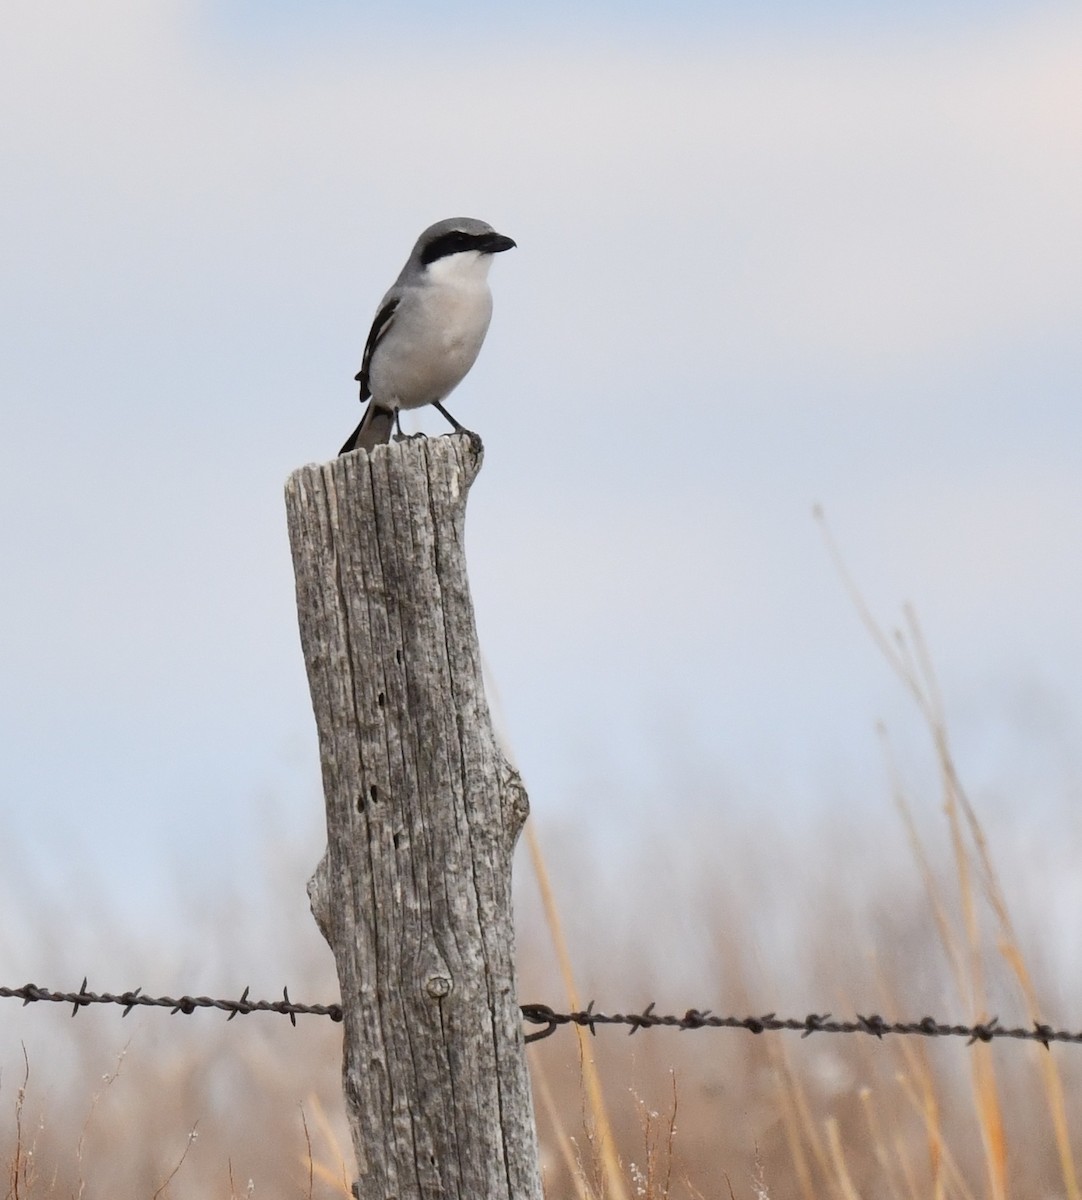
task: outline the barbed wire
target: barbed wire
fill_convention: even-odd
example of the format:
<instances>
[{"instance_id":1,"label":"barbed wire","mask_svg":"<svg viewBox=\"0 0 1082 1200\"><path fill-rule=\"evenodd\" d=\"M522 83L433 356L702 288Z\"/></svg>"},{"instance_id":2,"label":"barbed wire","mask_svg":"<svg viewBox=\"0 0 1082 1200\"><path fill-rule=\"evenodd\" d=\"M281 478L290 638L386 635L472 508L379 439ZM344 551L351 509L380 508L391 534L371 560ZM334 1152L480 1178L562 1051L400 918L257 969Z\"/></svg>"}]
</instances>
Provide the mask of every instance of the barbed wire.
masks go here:
<instances>
[{"instance_id":1,"label":"barbed wire","mask_svg":"<svg viewBox=\"0 0 1082 1200\"><path fill-rule=\"evenodd\" d=\"M628 1027L629 1034L660 1027L690 1030L709 1028L743 1029L753 1034L782 1031L799 1032L803 1038L820 1033L871 1035L881 1040L888 1035L965 1038L968 1045L1002 1039L1035 1041L1050 1049L1052 1043L1082 1044L1082 1032L1059 1030L1035 1020L1031 1026L1011 1027L1000 1025L997 1017L974 1024L948 1024L927 1016L917 1021L889 1021L877 1014L858 1015L852 1020L834 1020L831 1014L809 1014L802 1018L782 1018L773 1013L743 1017L715 1015L711 1010L688 1009L683 1016L656 1013L653 1002L641 1012L608 1014L594 1010L593 1001L583 1011L559 1012L544 1004L521 1005L522 1018L528 1023L545 1027L525 1036L527 1043L548 1038L562 1025L578 1025L596 1036L598 1026L611 1025ZM205 996L146 996L140 988L120 994L90 992L85 976L78 992L52 991L30 983L18 988L0 987L0 998L22 999L24 1006L37 1002L71 1004L73 1018L84 1007L100 1004L123 1006L123 1017L139 1006L168 1008L172 1014L190 1014L204 1007L229 1012L228 1020L255 1012L271 1012L287 1015L296 1027L296 1015L318 1015L340 1023L344 1015L341 1004L297 1004L290 999L287 986L280 1001L250 1000L247 986L238 1000L212 998Z\"/></svg>"},{"instance_id":2,"label":"barbed wire","mask_svg":"<svg viewBox=\"0 0 1082 1200\"><path fill-rule=\"evenodd\" d=\"M969 1045L1005 1038L1040 1042L1048 1050L1052 1042L1082 1044L1082 1032L1060 1031L1038 1021L1027 1027L1006 1027L999 1024L997 1017L972 1025L942 1023L931 1017L909 1022L891 1022L876 1014L866 1016L858 1015L852 1020L833 1020L831 1014L809 1014L803 1018L780 1018L775 1013L744 1017L714 1015L710 1010L690 1009L682 1016L656 1014L652 1003L640 1013L609 1015L594 1011L592 1001L586 1010L561 1014L541 1004L522 1005L523 1018L530 1023L543 1024L546 1028L526 1036L527 1042L549 1037L560 1025L573 1024L588 1028L593 1035L598 1025L628 1025L630 1035L644 1028L670 1027L685 1030L708 1028L739 1028L755 1034L777 1031L800 1032L803 1038L817 1033L864 1034L882 1039L886 1035L966 1038Z\"/></svg>"},{"instance_id":3,"label":"barbed wire","mask_svg":"<svg viewBox=\"0 0 1082 1200\"><path fill-rule=\"evenodd\" d=\"M249 987L245 988L239 1000L215 999L206 996L154 997L144 995L140 987L121 994L91 992L87 988L88 978L84 977L79 992L60 992L38 987L31 983L18 988L0 987L0 998L22 999L24 1006L34 1002L71 1003L73 1017L84 1007L96 1004L123 1005L125 1018L136 1006L169 1008L174 1016L179 1013L189 1015L201 1008L212 1008L229 1012L228 1020L254 1012L275 1012L290 1016L291 1023L296 1027L296 1014L326 1016L337 1022L342 1020L342 1005L308 1005L295 1003L290 1000L287 988L283 988L283 999L279 1001L249 1000Z\"/></svg>"}]
</instances>

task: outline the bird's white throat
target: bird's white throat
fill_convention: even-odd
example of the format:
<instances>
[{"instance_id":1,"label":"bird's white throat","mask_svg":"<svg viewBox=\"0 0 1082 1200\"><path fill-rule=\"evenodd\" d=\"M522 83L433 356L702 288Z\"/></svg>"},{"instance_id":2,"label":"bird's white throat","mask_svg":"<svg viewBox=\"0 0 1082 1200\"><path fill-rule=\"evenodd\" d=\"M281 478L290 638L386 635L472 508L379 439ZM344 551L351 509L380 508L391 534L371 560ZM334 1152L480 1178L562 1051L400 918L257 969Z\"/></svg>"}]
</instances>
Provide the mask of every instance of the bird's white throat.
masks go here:
<instances>
[{"instance_id":1,"label":"bird's white throat","mask_svg":"<svg viewBox=\"0 0 1082 1200\"><path fill-rule=\"evenodd\" d=\"M475 250L467 250L440 258L429 264L426 269L429 278L434 282L462 287L486 286L493 255L481 253Z\"/></svg>"}]
</instances>

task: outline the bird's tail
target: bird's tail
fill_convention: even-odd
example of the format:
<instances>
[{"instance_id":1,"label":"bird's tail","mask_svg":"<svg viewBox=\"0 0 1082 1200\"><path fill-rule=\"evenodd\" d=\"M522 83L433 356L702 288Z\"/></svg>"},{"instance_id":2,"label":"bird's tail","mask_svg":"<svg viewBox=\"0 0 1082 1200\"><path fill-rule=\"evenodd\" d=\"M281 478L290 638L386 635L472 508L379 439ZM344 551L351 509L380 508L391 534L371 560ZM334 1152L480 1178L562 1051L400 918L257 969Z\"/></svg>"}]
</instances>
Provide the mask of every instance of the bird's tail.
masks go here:
<instances>
[{"instance_id":1,"label":"bird's tail","mask_svg":"<svg viewBox=\"0 0 1082 1200\"><path fill-rule=\"evenodd\" d=\"M378 406L372 401L368 406L358 426L344 444L338 454L342 455L357 449L371 450L375 446L389 442L394 425L394 413Z\"/></svg>"}]
</instances>

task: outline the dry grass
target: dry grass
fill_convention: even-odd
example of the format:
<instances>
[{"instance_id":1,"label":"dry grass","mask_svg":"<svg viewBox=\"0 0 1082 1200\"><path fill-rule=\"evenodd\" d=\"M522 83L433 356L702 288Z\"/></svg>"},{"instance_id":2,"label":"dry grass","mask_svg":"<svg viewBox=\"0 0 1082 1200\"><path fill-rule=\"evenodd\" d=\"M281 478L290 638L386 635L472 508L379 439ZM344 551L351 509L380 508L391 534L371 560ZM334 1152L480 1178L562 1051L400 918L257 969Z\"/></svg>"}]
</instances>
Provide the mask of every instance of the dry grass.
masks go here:
<instances>
[{"instance_id":1,"label":"dry grass","mask_svg":"<svg viewBox=\"0 0 1082 1200\"><path fill-rule=\"evenodd\" d=\"M581 1068L549 1040L532 1049L532 1066L542 1098L540 1117L550 1196L621 1196L630 1184L639 1196L800 1197L804 1200L956 1200L1079 1196L1076 1161L1082 1117L1082 1066L1075 1048L912 1040L758 1038L697 1033L619 1038L580 1038ZM981 822L962 785L929 657L914 614L906 612L904 629L887 638L853 592L862 616L893 669L916 701L937 773L942 825L923 835L916 814L929 808L910 797L881 730L894 801L908 852L908 871L899 873L880 823L831 853L828 834L814 847L815 861L781 867L791 908L788 932L756 919L756 897L769 892L745 834L696 830L695 885L688 896L686 862L658 863L656 852L637 885L648 879L646 913L622 902L619 915L634 929L655 927L655 945L666 945L664 876L686 882L677 892L689 917L709 913L714 937L705 941L692 929L680 943L687 956L698 955L698 988L658 1003L666 1011L708 1002L732 1012L880 1012L891 1019L913 1019L930 1012L969 1022L997 1016L1007 1025L1046 1019L1040 985L1026 959ZM666 992L665 974L648 953L590 966L619 933L594 927L577 956L567 954L559 924L548 914L570 1004L584 991L608 1007L637 1006ZM663 1177L650 1148L657 1144L635 1124L635 1112L656 1103L672 1068L682 1097L680 1126L671 1125ZM524 974L526 996L544 986L529 959ZM564 964L576 956L589 978L576 986ZM1082 1026L1082 1008L1056 1015L1070 1027ZM560 1151L565 1144L590 1150L585 1162ZM604 1081L604 1107L595 1106L595 1077ZM542 876L546 913L554 902ZM759 858L780 862L775 845ZM704 848L712 843L719 849L713 862Z\"/></svg>"},{"instance_id":2,"label":"dry grass","mask_svg":"<svg viewBox=\"0 0 1082 1200\"><path fill-rule=\"evenodd\" d=\"M654 999L663 1012L695 1007L744 1013L879 1012L891 1019L937 1016L1022 1023L1047 1016L1042 998L1059 984L1028 964L982 825L960 781L935 682L915 619L890 639L868 624L922 714L939 780L938 806L911 795L882 735L897 822L855 819L793 842L763 825L727 827L721 799L701 780L706 807L669 839L644 829L645 853L630 855L618 890L599 895L591 852L573 826L532 831L519 870L520 983L523 999L626 1010ZM1007 1200L1080 1199L1076 1165L1082 1124L1082 1050L1074 1047L950 1042L712 1031L585 1034L565 1029L530 1048L547 1195L553 1200L715 1200ZM8 1166L8 1200L148 1197L347 1198L352 1175L339 1088L339 1029L323 1020L249 1016L226 1025L218 1013L172 1018L158 1011L86 1010L73 1022L62 1010L5 1003L0 1051L0 1153ZM211 917L197 937L218 946L216 961L255 962L277 954L298 998L334 996L333 963L300 904L281 911L279 896L300 894L308 863L268 863L268 895L255 904L234 901L230 911L250 915L226 935ZM161 990L230 990L232 979L182 978L165 976ZM155 968L132 952L132 972L150 991ZM1053 1023L1082 1025L1082 1000L1074 1010L1051 1013ZM1025 878L1012 878L1010 901L1025 905ZM53 985L49 961L34 976ZM93 981L122 990L128 978Z\"/></svg>"}]
</instances>

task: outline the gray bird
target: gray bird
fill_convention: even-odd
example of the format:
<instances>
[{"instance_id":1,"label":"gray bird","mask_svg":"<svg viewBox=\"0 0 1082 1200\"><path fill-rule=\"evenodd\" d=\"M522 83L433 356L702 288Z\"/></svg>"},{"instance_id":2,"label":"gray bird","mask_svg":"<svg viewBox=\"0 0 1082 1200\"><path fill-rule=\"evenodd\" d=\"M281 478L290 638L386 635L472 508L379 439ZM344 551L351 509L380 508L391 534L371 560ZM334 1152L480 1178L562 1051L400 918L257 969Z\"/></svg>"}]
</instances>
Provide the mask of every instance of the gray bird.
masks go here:
<instances>
[{"instance_id":1,"label":"gray bird","mask_svg":"<svg viewBox=\"0 0 1082 1200\"><path fill-rule=\"evenodd\" d=\"M434 405L458 432L464 430L441 403L466 375L477 358L490 322L493 302L487 279L493 256L517 245L481 220L455 217L437 223L423 231L400 275L381 302L366 343L359 373L360 401L371 400L358 427L342 447L340 454L388 442L400 410Z\"/></svg>"}]
</instances>

